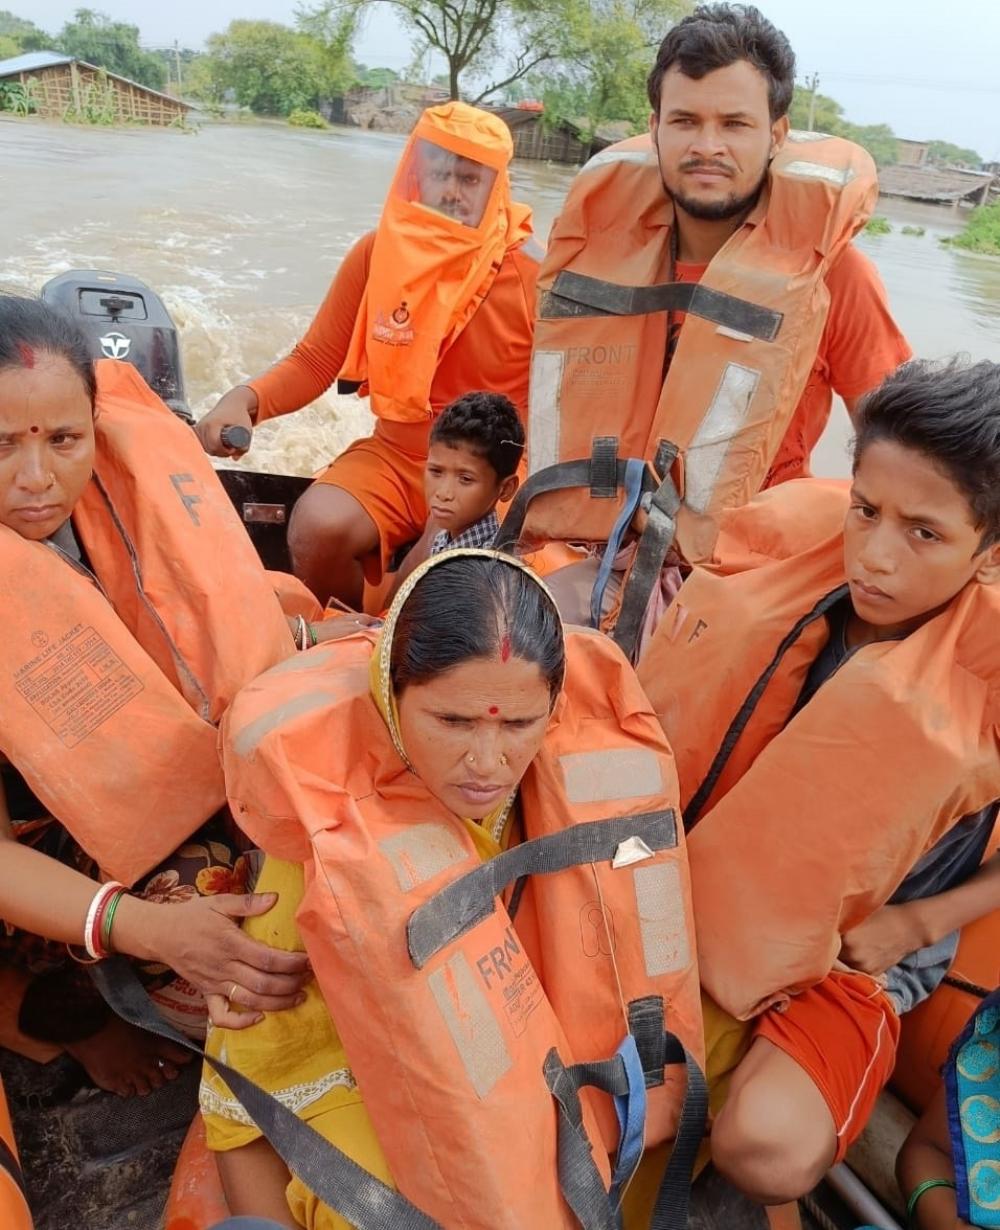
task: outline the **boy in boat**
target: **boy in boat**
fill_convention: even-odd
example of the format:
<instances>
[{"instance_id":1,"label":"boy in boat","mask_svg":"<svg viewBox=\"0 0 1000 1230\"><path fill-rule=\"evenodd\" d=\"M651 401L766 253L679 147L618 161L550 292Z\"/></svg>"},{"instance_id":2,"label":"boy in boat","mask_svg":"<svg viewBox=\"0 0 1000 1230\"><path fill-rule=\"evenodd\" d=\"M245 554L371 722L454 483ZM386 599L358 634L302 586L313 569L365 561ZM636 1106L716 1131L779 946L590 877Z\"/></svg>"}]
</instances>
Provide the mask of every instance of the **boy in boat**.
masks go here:
<instances>
[{"instance_id":1,"label":"boy in boat","mask_svg":"<svg viewBox=\"0 0 1000 1230\"><path fill-rule=\"evenodd\" d=\"M914 361L866 398L859 415L851 490L817 480L776 489L726 518L711 566L691 573L638 671L677 755L689 844L706 1020L709 1080L731 1074L728 1097L713 1126L712 1151L716 1167L747 1194L767 1204L794 1200L812 1188L857 1137L893 1067L901 1014L932 993L956 952L956 929L1000 906L1000 859L983 865L1000 798L997 620L1000 609L1000 365L938 367Z\"/></svg>"},{"instance_id":2,"label":"boy in boat","mask_svg":"<svg viewBox=\"0 0 1000 1230\"><path fill-rule=\"evenodd\" d=\"M388 596L387 602L410 573L426 559L445 550L466 547L491 547L500 528L496 505L510 502L518 487L517 471L524 449L524 431L513 403L504 394L480 391L465 394L450 404L432 426L424 475L424 496L429 515L423 534L404 557Z\"/></svg>"}]
</instances>

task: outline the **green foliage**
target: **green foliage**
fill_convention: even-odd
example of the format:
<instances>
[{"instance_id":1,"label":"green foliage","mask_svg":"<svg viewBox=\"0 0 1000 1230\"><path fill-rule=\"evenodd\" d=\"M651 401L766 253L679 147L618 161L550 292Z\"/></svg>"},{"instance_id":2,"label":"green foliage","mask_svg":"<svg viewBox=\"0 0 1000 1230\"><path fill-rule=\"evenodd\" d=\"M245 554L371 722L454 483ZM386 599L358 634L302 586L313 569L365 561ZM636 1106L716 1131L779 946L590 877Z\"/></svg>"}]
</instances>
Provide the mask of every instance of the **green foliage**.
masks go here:
<instances>
[{"instance_id":1,"label":"green foliage","mask_svg":"<svg viewBox=\"0 0 1000 1230\"><path fill-rule=\"evenodd\" d=\"M326 65L314 39L277 23L266 21L233 20L224 32L211 35L208 40L209 89L219 100L230 90L237 102L259 114L287 115L294 110L315 108L328 77Z\"/></svg>"},{"instance_id":2,"label":"green foliage","mask_svg":"<svg viewBox=\"0 0 1000 1230\"><path fill-rule=\"evenodd\" d=\"M886 124L859 126L846 122L838 135L848 138L865 148L870 154L878 167L893 165L898 161L898 150L896 137L891 127Z\"/></svg>"},{"instance_id":3,"label":"green foliage","mask_svg":"<svg viewBox=\"0 0 1000 1230\"><path fill-rule=\"evenodd\" d=\"M0 34L0 60L11 58L21 54L21 49L19 44L11 35Z\"/></svg>"},{"instance_id":4,"label":"green foliage","mask_svg":"<svg viewBox=\"0 0 1000 1230\"><path fill-rule=\"evenodd\" d=\"M34 78L28 78L26 83L11 81L0 81L0 112L4 111L19 116L26 116L37 110L37 88Z\"/></svg>"},{"instance_id":5,"label":"green foliage","mask_svg":"<svg viewBox=\"0 0 1000 1230\"><path fill-rule=\"evenodd\" d=\"M925 235L925 228L921 226L911 225L904 225L901 229L901 234L911 236L921 237Z\"/></svg>"},{"instance_id":6,"label":"green foliage","mask_svg":"<svg viewBox=\"0 0 1000 1230\"><path fill-rule=\"evenodd\" d=\"M362 64L355 64L355 75L357 83L368 88L377 89L385 88L401 79L399 73L388 67L369 68ZM439 78L434 78L434 84L441 84ZM443 83L447 86L447 77Z\"/></svg>"},{"instance_id":7,"label":"green foliage","mask_svg":"<svg viewBox=\"0 0 1000 1230\"><path fill-rule=\"evenodd\" d=\"M629 121L634 131L645 127L650 109L646 91L646 79L658 45L669 26L692 6L684 0L569 0L564 9L564 23L557 49L556 64L536 79L537 89L545 105L545 121L549 126L565 119L578 125L583 144L591 144L601 124L611 120Z\"/></svg>"},{"instance_id":8,"label":"green foliage","mask_svg":"<svg viewBox=\"0 0 1000 1230\"><path fill-rule=\"evenodd\" d=\"M140 48L138 27L125 23L112 21L107 15L90 9L76 9L73 20L65 24L57 39L59 49L84 61L157 90L163 90L166 80L165 66L158 57Z\"/></svg>"},{"instance_id":9,"label":"green foliage","mask_svg":"<svg viewBox=\"0 0 1000 1230\"><path fill-rule=\"evenodd\" d=\"M864 233L872 235L883 235L891 233L893 229L891 224L886 217L879 215L875 215L869 220L864 229Z\"/></svg>"},{"instance_id":10,"label":"green foliage","mask_svg":"<svg viewBox=\"0 0 1000 1230\"><path fill-rule=\"evenodd\" d=\"M928 143L928 162L937 166L957 165L971 169L978 169L983 163L981 156L973 149L959 147L948 142L935 140Z\"/></svg>"},{"instance_id":11,"label":"green foliage","mask_svg":"<svg viewBox=\"0 0 1000 1230\"><path fill-rule=\"evenodd\" d=\"M975 209L967 225L961 234L950 238L950 245L970 251L1000 257L1000 203L995 203Z\"/></svg>"},{"instance_id":12,"label":"green foliage","mask_svg":"<svg viewBox=\"0 0 1000 1230\"><path fill-rule=\"evenodd\" d=\"M7 10L0 10L0 36L12 39L15 45L15 50L8 54L15 55L26 52L46 49L52 47L54 40L31 21L17 16Z\"/></svg>"},{"instance_id":13,"label":"green foliage","mask_svg":"<svg viewBox=\"0 0 1000 1230\"><path fill-rule=\"evenodd\" d=\"M328 122L317 110L295 109L288 115L288 123L292 126L317 129L325 129L329 127Z\"/></svg>"},{"instance_id":14,"label":"green foliage","mask_svg":"<svg viewBox=\"0 0 1000 1230\"><path fill-rule=\"evenodd\" d=\"M350 54L359 19L358 11L352 6L344 7L339 0L327 0L313 9L299 7L296 11L296 24L300 34L310 42L316 54L320 69L319 97L328 98L341 94L353 84L358 76Z\"/></svg>"},{"instance_id":15,"label":"green foliage","mask_svg":"<svg viewBox=\"0 0 1000 1230\"><path fill-rule=\"evenodd\" d=\"M106 72L102 70L95 79L81 86L79 97L79 106L71 103L64 112L62 118L66 122L106 126L114 125L118 120L115 86L108 79Z\"/></svg>"},{"instance_id":16,"label":"green foliage","mask_svg":"<svg viewBox=\"0 0 1000 1230\"><path fill-rule=\"evenodd\" d=\"M816 131L846 138L855 142L868 150L877 166L886 166L897 162L896 137L891 127L885 124L873 125L856 125L846 120L842 106L832 98L817 92L814 101L811 97L811 91L796 84L789 114L791 126L796 129ZM810 126L810 110L813 114Z\"/></svg>"}]
</instances>

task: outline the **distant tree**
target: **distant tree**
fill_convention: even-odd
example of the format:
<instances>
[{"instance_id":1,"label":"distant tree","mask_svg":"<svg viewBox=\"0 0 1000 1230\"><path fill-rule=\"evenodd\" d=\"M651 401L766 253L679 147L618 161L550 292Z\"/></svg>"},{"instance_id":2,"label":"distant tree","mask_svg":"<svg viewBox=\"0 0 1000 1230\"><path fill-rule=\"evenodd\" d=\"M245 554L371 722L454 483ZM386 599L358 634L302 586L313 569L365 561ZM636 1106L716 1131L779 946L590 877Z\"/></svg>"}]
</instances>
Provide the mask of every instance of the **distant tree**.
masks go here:
<instances>
[{"instance_id":1,"label":"distant tree","mask_svg":"<svg viewBox=\"0 0 1000 1230\"><path fill-rule=\"evenodd\" d=\"M21 49L20 45L13 37L4 34L0 34L0 60L11 58L21 54Z\"/></svg>"},{"instance_id":2,"label":"distant tree","mask_svg":"<svg viewBox=\"0 0 1000 1230\"><path fill-rule=\"evenodd\" d=\"M319 88L320 97L329 98L342 94L357 80L356 68L350 54L358 23L358 12L352 7L345 7L337 0L327 1L314 8L299 6L296 11L296 24L300 33L311 41L316 51L321 73Z\"/></svg>"},{"instance_id":3,"label":"distant tree","mask_svg":"<svg viewBox=\"0 0 1000 1230\"><path fill-rule=\"evenodd\" d=\"M840 134L867 149L878 167L893 165L898 161L898 147L896 135L889 124L867 125L861 126L845 123Z\"/></svg>"},{"instance_id":4,"label":"distant tree","mask_svg":"<svg viewBox=\"0 0 1000 1230\"><path fill-rule=\"evenodd\" d=\"M0 36L12 39L17 47L13 54L52 48L56 40L29 20L19 17L7 10L0 10Z\"/></svg>"},{"instance_id":5,"label":"distant tree","mask_svg":"<svg viewBox=\"0 0 1000 1230\"><path fill-rule=\"evenodd\" d=\"M856 125L845 119L843 107L832 98L818 92L812 100L811 91L796 84L789 114L791 126L795 129L805 130L809 128L810 109L812 109L812 130L846 138L859 144L868 150L877 166L891 165L897 161L897 139L891 127L886 124L868 125Z\"/></svg>"},{"instance_id":6,"label":"distant tree","mask_svg":"<svg viewBox=\"0 0 1000 1230\"><path fill-rule=\"evenodd\" d=\"M394 69L387 67L379 67L369 68L364 65L355 65L358 84L375 89L384 88L400 80L400 74Z\"/></svg>"},{"instance_id":7,"label":"distant tree","mask_svg":"<svg viewBox=\"0 0 1000 1230\"><path fill-rule=\"evenodd\" d=\"M415 61L429 49L438 52L447 62L447 87L452 98L467 96L475 103L497 93L555 56L565 6L577 0L336 0L337 5L362 17L376 4L392 6L412 35ZM475 88L463 89L463 82L476 80Z\"/></svg>"},{"instance_id":8,"label":"distant tree","mask_svg":"<svg viewBox=\"0 0 1000 1230\"><path fill-rule=\"evenodd\" d=\"M978 152L972 149L959 147L946 141L935 140L928 143L928 161L934 165L941 166L955 165L971 169L977 169L982 166L984 161Z\"/></svg>"},{"instance_id":9,"label":"distant tree","mask_svg":"<svg viewBox=\"0 0 1000 1230\"><path fill-rule=\"evenodd\" d=\"M569 0L563 11L564 20L554 63L531 80L544 103L547 124L568 120L579 123L581 140L589 147L602 123L611 120L628 121L635 130L646 126L650 110L645 81L658 46L670 26L693 6L686 0Z\"/></svg>"},{"instance_id":10,"label":"distant tree","mask_svg":"<svg viewBox=\"0 0 1000 1230\"><path fill-rule=\"evenodd\" d=\"M125 23L112 21L107 15L90 9L83 8L77 10L72 21L65 24L57 39L59 49L70 55L155 89L162 90L167 79L163 62L155 55L140 48L138 27Z\"/></svg>"},{"instance_id":11,"label":"distant tree","mask_svg":"<svg viewBox=\"0 0 1000 1230\"><path fill-rule=\"evenodd\" d=\"M230 90L240 104L260 114L286 115L295 109L315 109L327 78L327 70L315 40L283 25L267 21L233 20L224 32L211 35L208 40L207 70L210 75L211 89L220 97Z\"/></svg>"}]
</instances>

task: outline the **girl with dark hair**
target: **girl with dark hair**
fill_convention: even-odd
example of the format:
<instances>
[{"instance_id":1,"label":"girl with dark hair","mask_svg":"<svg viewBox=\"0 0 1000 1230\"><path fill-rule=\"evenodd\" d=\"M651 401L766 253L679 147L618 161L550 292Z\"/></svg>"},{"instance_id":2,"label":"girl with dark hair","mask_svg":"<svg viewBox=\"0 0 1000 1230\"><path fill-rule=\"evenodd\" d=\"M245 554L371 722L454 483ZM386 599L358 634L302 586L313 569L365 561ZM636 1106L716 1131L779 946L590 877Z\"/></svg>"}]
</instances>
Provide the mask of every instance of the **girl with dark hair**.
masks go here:
<instances>
[{"instance_id":1,"label":"girl with dark hair","mask_svg":"<svg viewBox=\"0 0 1000 1230\"><path fill-rule=\"evenodd\" d=\"M232 920L269 907L265 899L234 895L241 865L235 831L219 809L225 798L213 727L235 687L294 650L286 624L261 567L219 489L192 434L163 406L131 366L107 360L94 366L77 326L40 301L0 295L0 580L5 620L0 676L0 1042L41 1061L65 1050L79 1060L95 1084L121 1094L144 1093L175 1076L184 1053L121 1022L106 1009L83 965L69 961L67 946L76 945L85 963L120 951L141 959L143 977L165 1009L190 1030L204 1020L203 992L217 1018L239 1024L225 997L271 1009L295 1002L304 963L251 941ZM227 594L210 597L221 556L227 558ZM247 659L235 664L215 647L224 633ZM234 610L251 602L256 650Z\"/></svg>"},{"instance_id":2,"label":"girl with dark hair","mask_svg":"<svg viewBox=\"0 0 1000 1230\"><path fill-rule=\"evenodd\" d=\"M634 1002L625 967L642 923L628 873L611 884L612 862L589 847L577 866L565 863L507 896L496 862L482 914L468 906L460 934L424 961L416 958L409 923L422 901L459 886L478 900L468 880L513 845L573 836L583 824L592 838L615 816L632 832L669 806L673 785L670 755L627 662L606 637L578 630L567 636L545 583L512 556L470 547L432 556L403 583L374 647L369 632L312 651L291 673L278 667L242 692L223 725L224 760L233 811L268 854L258 887L279 891L279 904L266 919L248 919L247 930L284 948L308 950L316 975L303 1007L270 1017L250 1031L211 1030L206 1050L258 1082L374 1177L438 1220L443 1200L455 1224L498 1227L569 1224L555 1178L555 1142L551 1100L541 1076L550 1020L567 1038L553 1043L566 1057L578 1046L591 1058L619 1046L623 1000ZM219 1075L206 1065L201 1096L209 1148L216 1152L231 1212L270 1217L284 1227L342 1230L353 1224L289 1172ZM510 1195L501 1213L489 1183L471 1185L462 1177L499 1146L515 1170L529 1158L538 1183ZM666 963L679 982L655 988L700 1044L697 979L688 955ZM651 912L670 909L682 928L666 947L687 955L688 908L666 889ZM648 833L650 863L683 857L682 837L668 855ZM447 981L460 965L481 982L469 992ZM501 1060L493 1076L481 1064L483 1045ZM577 1017L587 1039L571 1037ZM400 1089L411 1114L393 1103Z\"/></svg>"}]
</instances>

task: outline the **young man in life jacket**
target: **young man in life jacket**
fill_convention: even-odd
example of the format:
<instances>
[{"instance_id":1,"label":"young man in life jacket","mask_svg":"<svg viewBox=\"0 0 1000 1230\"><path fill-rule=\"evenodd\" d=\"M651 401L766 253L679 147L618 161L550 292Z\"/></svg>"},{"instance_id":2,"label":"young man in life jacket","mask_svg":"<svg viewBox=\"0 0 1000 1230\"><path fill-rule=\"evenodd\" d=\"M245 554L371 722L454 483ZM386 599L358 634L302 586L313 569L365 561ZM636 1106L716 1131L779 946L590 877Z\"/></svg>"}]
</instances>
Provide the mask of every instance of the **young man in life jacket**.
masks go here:
<instances>
[{"instance_id":1,"label":"young man in life jacket","mask_svg":"<svg viewBox=\"0 0 1000 1230\"><path fill-rule=\"evenodd\" d=\"M1000 858L981 864L995 824L1000 787L997 622L1000 598L1000 365L936 367L916 362L904 366L866 399L859 411L852 489L818 480L779 487L726 518L711 566L694 570L659 629L638 673L677 754L689 843L702 984L705 989L709 1080L729 1093L712 1129L715 1165L747 1194L769 1204L795 1199L810 1189L858 1136L894 1064L901 1014L928 997L948 972L960 928L1000 907Z\"/></svg>"},{"instance_id":2,"label":"young man in life jacket","mask_svg":"<svg viewBox=\"0 0 1000 1230\"><path fill-rule=\"evenodd\" d=\"M808 474L810 454L824 430L836 392L852 414L858 400L911 354L889 312L884 289L872 263L849 242L877 198L875 167L866 153L848 141L788 131L796 62L786 37L751 5L702 4L667 33L647 81L652 113L647 136L631 138L598 154L577 176L551 234L539 279L540 304L533 357L528 449L530 477L516 510L530 497L525 538L609 541L622 499L594 498L615 494L614 463L629 459L643 459L659 473L679 469L676 544L689 564L705 556L690 522L714 522L718 510L745 502L763 487ZM579 461L591 460L590 479L577 500L541 481L580 488ZM666 445L681 452L674 468Z\"/></svg>"},{"instance_id":3,"label":"young man in life jacket","mask_svg":"<svg viewBox=\"0 0 1000 1230\"><path fill-rule=\"evenodd\" d=\"M302 408L323 394L338 378L369 394L376 421L374 435L357 441L332 463L297 503L288 529L295 572L324 603L331 595L355 609L361 608L364 582L377 585L396 550L420 537L428 520L423 488L429 429L444 407L470 389L488 388L507 395L525 414L539 250L531 241L531 209L511 201L508 168L513 151L509 130L500 118L457 101L426 110L419 120L399 163L377 230L364 235L348 252L309 330L290 355L260 377L230 390L196 428L206 450L216 455L240 455L221 443L221 429L232 424L247 427Z\"/></svg>"}]
</instances>

